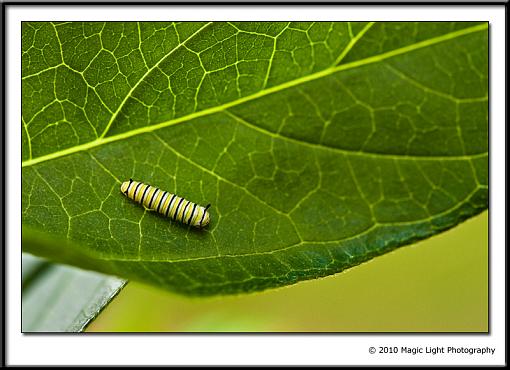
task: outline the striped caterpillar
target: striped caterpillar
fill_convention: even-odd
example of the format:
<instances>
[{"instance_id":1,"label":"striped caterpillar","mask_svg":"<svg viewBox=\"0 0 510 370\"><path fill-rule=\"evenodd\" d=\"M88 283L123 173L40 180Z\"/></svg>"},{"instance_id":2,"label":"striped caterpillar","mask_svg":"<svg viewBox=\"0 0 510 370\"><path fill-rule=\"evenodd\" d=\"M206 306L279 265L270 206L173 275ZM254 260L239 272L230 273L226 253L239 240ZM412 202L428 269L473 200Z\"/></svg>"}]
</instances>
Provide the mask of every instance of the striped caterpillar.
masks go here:
<instances>
[{"instance_id":1,"label":"striped caterpillar","mask_svg":"<svg viewBox=\"0 0 510 370\"><path fill-rule=\"evenodd\" d=\"M150 210L154 210L176 221L199 228L203 228L210 223L210 216L207 210L210 206L210 204L205 207L200 206L174 194L162 190L150 185L130 179L130 180L122 183L120 191L130 199L141 204Z\"/></svg>"}]
</instances>

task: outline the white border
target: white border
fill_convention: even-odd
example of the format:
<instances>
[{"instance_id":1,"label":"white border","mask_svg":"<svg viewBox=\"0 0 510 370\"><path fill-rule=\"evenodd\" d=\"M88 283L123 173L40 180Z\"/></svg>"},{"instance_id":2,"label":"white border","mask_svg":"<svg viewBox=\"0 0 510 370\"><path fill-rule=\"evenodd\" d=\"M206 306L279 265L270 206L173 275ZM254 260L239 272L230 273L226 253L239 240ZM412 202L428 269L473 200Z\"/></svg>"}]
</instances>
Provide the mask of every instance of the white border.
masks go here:
<instances>
[{"instance_id":1,"label":"white border","mask_svg":"<svg viewBox=\"0 0 510 370\"><path fill-rule=\"evenodd\" d=\"M206 365L220 364L327 365L341 364L362 365L437 365L501 365L505 363L505 240L505 68L505 6L324 6L320 7L288 6L269 7L201 6L159 6L155 7L115 6L104 7L90 6L8 6L6 7L7 117L7 168L6 261L7 273L6 362L10 365L129 365L187 364ZM490 21L491 59L491 201L490 207L491 235L490 265L491 269L490 301L491 335L237 335L39 335L31 336L21 335L20 267L21 229L20 221L21 187L20 165L21 133L19 127L21 107L21 47L20 22L28 20L109 20L351 20L421 20L471 20ZM496 348L495 356L460 355L412 356L372 355L368 353L369 346L487 346Z\"/></svg>"}]
</instances>

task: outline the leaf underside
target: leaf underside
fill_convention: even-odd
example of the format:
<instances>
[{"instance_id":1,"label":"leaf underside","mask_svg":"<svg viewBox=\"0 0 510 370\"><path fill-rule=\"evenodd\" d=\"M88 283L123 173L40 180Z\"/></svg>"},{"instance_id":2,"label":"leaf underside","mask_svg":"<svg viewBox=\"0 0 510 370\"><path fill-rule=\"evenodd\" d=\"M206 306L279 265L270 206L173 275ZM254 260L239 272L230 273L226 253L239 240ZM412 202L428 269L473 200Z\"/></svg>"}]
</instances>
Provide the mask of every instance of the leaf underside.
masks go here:
<instances>
[{"instance_id":1,"label":"leaf underside","mask_svg":"<svg viewBox=\"0 0 510 370\"><path fill-rule=\"evenodd\" d=\"M51 263L46 260L27 254L23 254L22 263L22 332L26 333L33 332L82 332L86 327L117 294L122 289L126 282L117 278L93 272Z\"/></svg>"},{"instance_id":2,"label":"leaf underside","mask_svg":"<svg viewBox=\"0 0 510 370\"><path fill-rule=\"evenodd\" d=\"M22 23L22 89L22 170L23 250L50 259L150 283L185 294L202 295L238 293L261 290L333 274L402 246L446 230L488 208L488 24L467 22L381 23L289 23L285 22L233 23L108 23ZM120 194L120 183L130 178L146 182L202 205L210 203L211 223L205 230L191 229L141 207Z\"/></svg>"}]
</instances>

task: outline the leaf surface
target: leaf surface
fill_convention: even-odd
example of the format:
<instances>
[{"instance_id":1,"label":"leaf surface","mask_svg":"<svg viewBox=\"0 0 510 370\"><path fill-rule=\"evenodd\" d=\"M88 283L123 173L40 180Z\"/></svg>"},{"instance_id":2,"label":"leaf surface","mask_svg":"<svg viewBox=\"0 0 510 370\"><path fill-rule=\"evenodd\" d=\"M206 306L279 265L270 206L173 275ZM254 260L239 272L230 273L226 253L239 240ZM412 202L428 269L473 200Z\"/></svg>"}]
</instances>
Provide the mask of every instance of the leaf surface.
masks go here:
<instances>
[{"instance_id":1,"label":"leaf surface","mask_svg":"<svg viewBox=\"0 0 510 370\"><path fill-rule=\"evenodd\" d=\"M50 263L46 260L27 254L23 254L22 265L22 329L23 333L32 332L81 332L120 291L126 283L124 280L94 272L86 271L68 266Z\"/></svg>"},{"instance_id":2,"label":"leaf surface","mask_svg":"<svg viewBox=\"0 0 510 370\"><path fill-rule=\"evenodd\" d=\"M486 23L306 23L23 23L23 246L26 251L67 263L148 282L186 294L222 294L254 291L333 274L414 241L434 235L488 208L488 35ZM119 191L120 183L130 178L144 181L203 205L211 203L211 223L206 230L189 229L145 209L125 198Z\"/></svg>"}]
</instances>

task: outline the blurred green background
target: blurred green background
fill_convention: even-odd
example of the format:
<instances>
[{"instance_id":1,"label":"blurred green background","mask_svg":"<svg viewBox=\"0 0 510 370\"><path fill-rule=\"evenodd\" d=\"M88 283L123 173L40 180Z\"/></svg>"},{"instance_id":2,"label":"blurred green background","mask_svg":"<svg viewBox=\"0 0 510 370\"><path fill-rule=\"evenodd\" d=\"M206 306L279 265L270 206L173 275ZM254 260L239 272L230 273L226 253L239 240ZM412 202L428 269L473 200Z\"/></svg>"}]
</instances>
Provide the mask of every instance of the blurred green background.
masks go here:
<instances>
[{"instance_id":1,"label":"blurred green background","mask_svg":"<svg viewBox=\"0 0 510 370\"><path fill-rule=\"evenodd\" d=\"M397 250L339 274L274 290L247 295L206 298L190 298L131 281L125 288L88 328L89 332L231 332L344 332L488 332L488 212L484 212L450 230L426 240Z\"/></svg>"}]
</instances>

